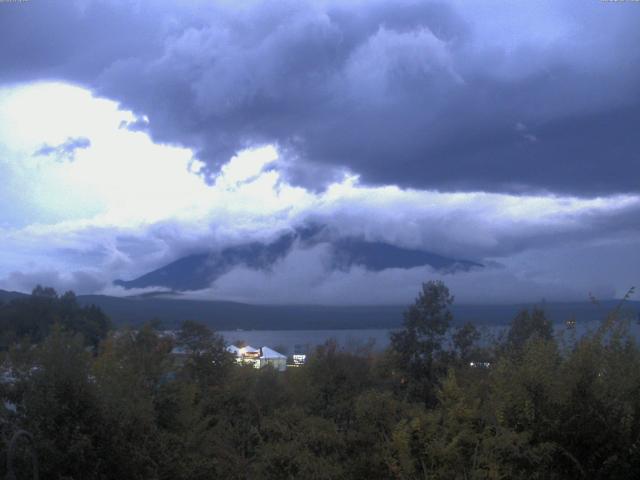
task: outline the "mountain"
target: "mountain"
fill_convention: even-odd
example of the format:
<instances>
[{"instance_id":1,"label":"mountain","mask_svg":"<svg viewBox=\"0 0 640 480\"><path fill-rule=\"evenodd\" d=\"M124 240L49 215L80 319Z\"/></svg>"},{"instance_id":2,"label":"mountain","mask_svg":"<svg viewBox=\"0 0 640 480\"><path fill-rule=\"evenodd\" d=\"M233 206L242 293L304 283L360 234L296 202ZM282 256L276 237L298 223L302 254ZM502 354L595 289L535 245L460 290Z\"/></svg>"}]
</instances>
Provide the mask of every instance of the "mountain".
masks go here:
<instances>
[{"instance_id":1,"label":"mountain","mask_svg":"<svg viewBox=\"0 0 640 480\"><path fill-rule=\"evenodd\" d=\"M0 290L0 302L8 302L15 299L22 298L27 296L27 294L11 291Z\"/></svg>"},{"instance_id":2,"label":"mountain","mask_svg":"<svg viewBox=\"0 0 640 480\"><path fill-rule=\"evenodd\" d=\"M354 265L359 265L373 271L379 271L390 268L400 268L407 269L415 267L428 265L437 270L468 270L475 267L483 267L481 264L465 260L452 259L428 252L419 250L407 249L381 242L370 242L358 239L349 238L337 241L333 245L334 264L339 268L347 269Z\"/></svg>"},{"instance_id":3,"label":"mountain","mask_svg":"<svg viewBox=\"0 0 640 480\"><path fill-rule=\"evenodd\" d=\"M301 248L308 248L321 244L328 244L332 259L331 268L345 270L357 265L373 271L379 271L390 268L410 268L428 265L435 269L443 271L468 270L472 268L482 268L481 264L469 261L449 258L425 251L408 249L381 242L372 242L353 237L330 239L322 228L305 228L281 236L271 243L252 242L215 251L205 252L186 256L132 280L117 280L113 283L126 289L156 287L166 288L177 292L203 289L208 287L218 278L238 266L244 266L254 270L268 271L277 261L285 257L293 248L296 240Z\"/></svg>"}]
</instances>

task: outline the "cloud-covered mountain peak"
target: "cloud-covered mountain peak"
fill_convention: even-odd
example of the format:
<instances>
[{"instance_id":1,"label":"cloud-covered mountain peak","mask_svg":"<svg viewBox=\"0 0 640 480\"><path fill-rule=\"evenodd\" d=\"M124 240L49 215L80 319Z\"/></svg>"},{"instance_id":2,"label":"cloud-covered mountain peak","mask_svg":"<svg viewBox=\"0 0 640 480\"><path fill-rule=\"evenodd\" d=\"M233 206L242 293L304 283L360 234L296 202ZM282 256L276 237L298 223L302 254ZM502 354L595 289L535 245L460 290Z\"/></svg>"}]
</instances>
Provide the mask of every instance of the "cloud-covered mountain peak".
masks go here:
<instances>
[{"instance_id":1,"label":"cloud-covered mountain peak","mask_svg":"<svg viewBox=\"0 0 640 480\"><path fill-rule=\"evenodd\" d=\"M347 271L356 265L371 271L379 271L392 268L407 269L423 266L429 266L436 270L444 272L466 271L473 268L481 268L481 264L465 260L454 259L424 251L405 248L378 241L369 241L361 237L336 237L323 225L308 225L283 234L269 242L254 241L186 256L130 281L117 280L113 283L126 289L157 287L167 288L176 291L193 291L207 288L223 275L238 267L242 267L258 271L269 271L272 267L295 249L307 249L321 245L326 247L328 258L327 269Z\"/></svg>"}]
</instances>

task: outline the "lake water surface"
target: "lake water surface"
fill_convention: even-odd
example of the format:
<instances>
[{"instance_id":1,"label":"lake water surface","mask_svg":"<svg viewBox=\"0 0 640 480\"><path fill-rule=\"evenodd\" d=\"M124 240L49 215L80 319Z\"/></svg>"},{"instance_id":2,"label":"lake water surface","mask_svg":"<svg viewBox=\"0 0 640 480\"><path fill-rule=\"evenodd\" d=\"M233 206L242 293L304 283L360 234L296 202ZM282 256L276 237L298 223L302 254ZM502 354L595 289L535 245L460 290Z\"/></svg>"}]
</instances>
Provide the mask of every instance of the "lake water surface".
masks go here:
<instances>
[{"instance_id":1,"label":"lake water surface","mask_svg":"<svg viewBox=\"0 0 640 480\"><path fill-rule=\"evenodd\" d=\"M242 330L220 331L227 343L234 344L240 341L257 348L264 346L268 346L288 355L292 355L298 345L308 352L330 339L336 340L341 347L350 351L355 351L371 342L374 350L380 351L389 346L391 329L338 329L336 330ZM567 330L564 323L554 325L556 336L559 341L571 342L573 338L578 338L588 332L592 332L599 326L599 322L586 322L576 326L574 330ZM478 327L481 333L481 343L487 344L506 332L507 326L500 325ZM640 325L634 322L629 325L629 331L636 340L640 339Z\"/></svg>"},{"instance_id":2,"label":"lake water surface","mask_svg":"<svg viewBox=\"0 0 640 480\"><path fill-rule=\"evenodd\" d=\"M347 329L343 330L247 330L219 331L228 343L234 344L242 341L256 348L268 346L288 355L294 353L294 349L299 346L307 352L331 339L335 339L341 346L349 350L354 350L372 341L376 350L381 350L387 347L389 343L389 334L391 330L385 329Z\"/></svg>"}]
</instances>

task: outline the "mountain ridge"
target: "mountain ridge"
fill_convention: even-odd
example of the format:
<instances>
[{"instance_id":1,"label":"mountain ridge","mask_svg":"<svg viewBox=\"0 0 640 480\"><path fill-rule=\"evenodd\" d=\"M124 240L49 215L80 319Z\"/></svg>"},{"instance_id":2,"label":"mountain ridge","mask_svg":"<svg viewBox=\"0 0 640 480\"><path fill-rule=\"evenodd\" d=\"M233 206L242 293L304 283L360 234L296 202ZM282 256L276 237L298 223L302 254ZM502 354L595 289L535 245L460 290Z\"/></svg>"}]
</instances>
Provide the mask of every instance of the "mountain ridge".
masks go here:
<instances>
[{"instance_id":1,"label":"mountain ridge","mask_svg":"<svg viewBox=\"0 0 640 480\"><path fill-rule=\"evenodd\" d=\"M257 330L327 330L350 329L391 329L400 327L407 305L357 305L351 306L329 305L257 305L230 301L196 300L142 296L120 297L100 295L80 295L76 298L81 305L97 305L119 326L125 325L136 326L155 319L159 320L167 328L177 327L183 320L197 320L216 330L252 329ZM469 321L478 326L507 325L520 310L537 306L544 308L550 320L556 323L575 318L578 323L585 323L604 319L608 312L620 304L620 300L604 300L595 305L590 301L576 302L524 302L502 305L475 305L453 304L454 326ZM640 313L640 301L626 301L623 308L636 322ZM9 296L15 298L26 298L28 294L0 291L0 300Z\"/></svg>"},{"instance_id":2,"label":"mountain ridge","mask_svg":"<svg viewBox=\"0 0 640 480\"><path fill-rule=\"evenodd\" d=\"M131 280L116 279L113 283L126 289L145 288L155 287L169 289L178 292L199 290L207 288L221 276L239 266L244 266L253 270L268 271L280 260L287 256L293 249L297 241L301 248L308 248L321 244L329 244L331 263L330 268L337 270L347 270L354 266L361 266L372 271L380 271L390 268L410 268L429 265L440 272L467 271L473 268L483 268L482 264L473 261L456 259L421 250L399 247L383 242L368 241L357 237L328 238L322 228L312 229L307 228L284 234L274 241L265 243L251 242L208 252L203 252L185 256Z\"/></svg>"}]
</instances>

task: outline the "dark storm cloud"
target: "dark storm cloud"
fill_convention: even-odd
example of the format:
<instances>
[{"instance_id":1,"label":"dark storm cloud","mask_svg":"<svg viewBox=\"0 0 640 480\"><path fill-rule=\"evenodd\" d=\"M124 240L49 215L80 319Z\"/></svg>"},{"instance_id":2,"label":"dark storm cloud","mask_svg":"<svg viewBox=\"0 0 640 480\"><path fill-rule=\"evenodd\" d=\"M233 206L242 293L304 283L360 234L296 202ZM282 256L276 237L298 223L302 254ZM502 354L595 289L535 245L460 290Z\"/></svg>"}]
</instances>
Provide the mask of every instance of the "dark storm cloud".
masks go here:
<instances>
[{"instance_id":1,"label":"dark storm cloud","mask_svg":"<svg viewBox=\"0 0 640 480\"><path fill-rule=\"evenodd\" d=\"M73 1L39 0L17 4L7 3L0 5L0 36L3 41L3 47L0 51L0 80L4 83L57 78L90 84L109 65L128 55L143 57L153 53L155 48L161 45L162 35L166 33L161 22L152 22L157 9L151 1L144 9L133 2L113 1Z\"/></svg>"},{"instance_id":2,"label":"dark storm cloud","mask_svg":"<svg viewBox=\"0 0 640 480\"><path fill-rule=\"evenodd\" d=\"M275 142L286 156L280 166L291 180L318 187L345 169L361 175L362 182L438 189L569 192L586 195L638 191L640 136L634 133L640 121L640 51L639 6L598 2L482 2L483 9L467 2L365 1L285 1L254 1L237 6L230 3L108 2L31 2L12 7L1 5L0 30L3 40L14 42L15 48L2 48L0 79L6 82L51 77L81 82L148 119L148 128L155 140L190 146L213 174L240 148Z\"/></svg>"},{"instance_id":3,"label":"dark storm cloud","mask_svg":"<svg viewBox=\"0 0 640 480\"><path fill-rule=\"evenodd\" d=\"M91 143L89 139L85 137L77 137L75 138L69 138L64 142L55 146L45 144L32 155L37 156L47 156L52 155L61 160L74 160L76 149L86 149L90 147Z\"/></svg>"}]
</instances>

